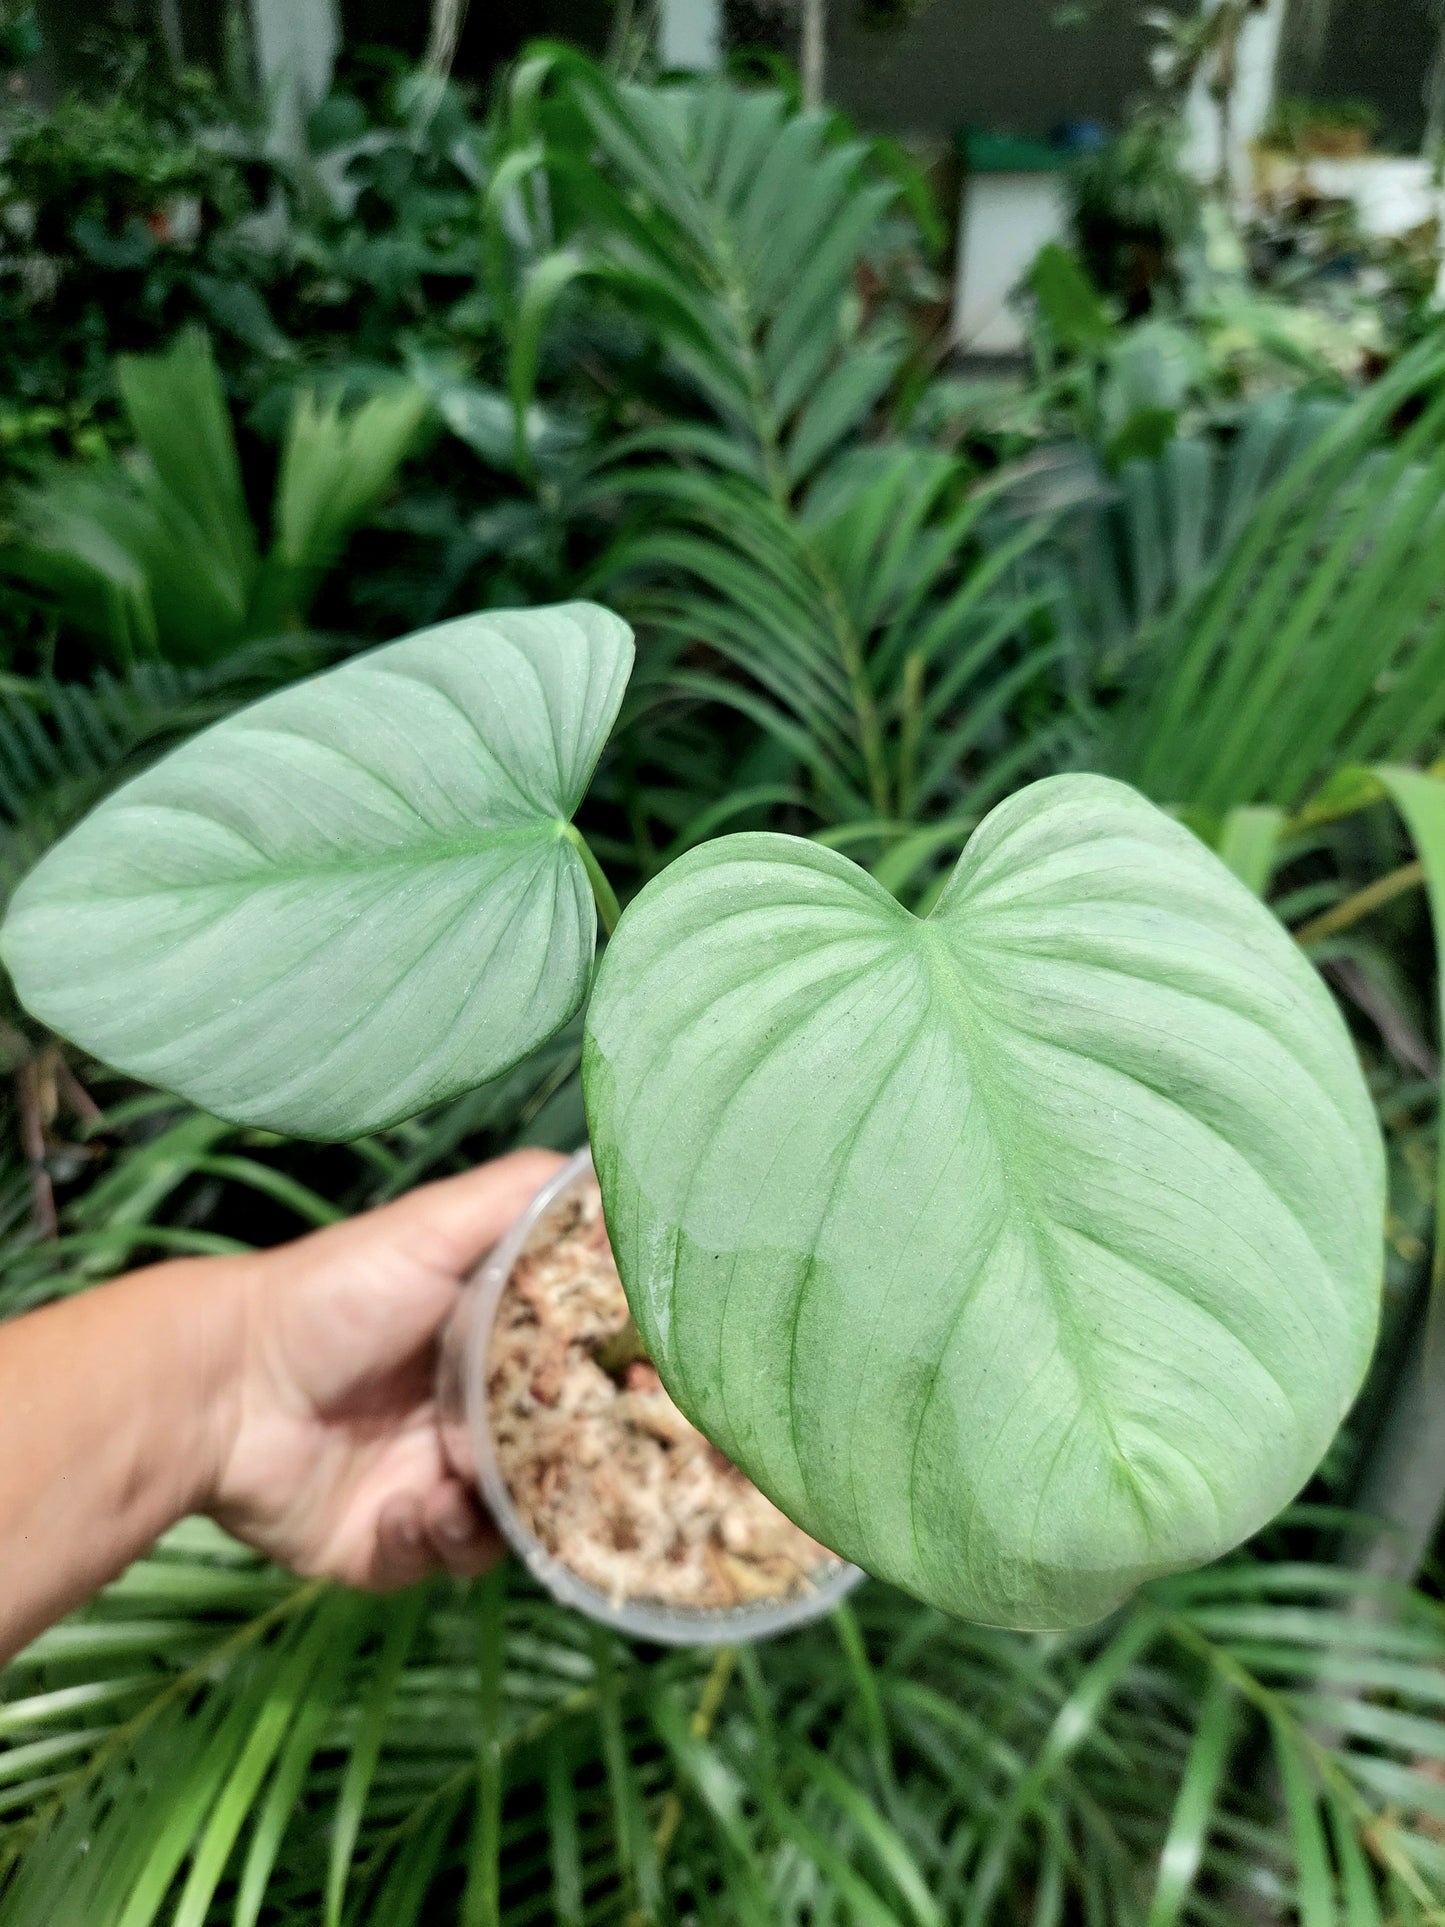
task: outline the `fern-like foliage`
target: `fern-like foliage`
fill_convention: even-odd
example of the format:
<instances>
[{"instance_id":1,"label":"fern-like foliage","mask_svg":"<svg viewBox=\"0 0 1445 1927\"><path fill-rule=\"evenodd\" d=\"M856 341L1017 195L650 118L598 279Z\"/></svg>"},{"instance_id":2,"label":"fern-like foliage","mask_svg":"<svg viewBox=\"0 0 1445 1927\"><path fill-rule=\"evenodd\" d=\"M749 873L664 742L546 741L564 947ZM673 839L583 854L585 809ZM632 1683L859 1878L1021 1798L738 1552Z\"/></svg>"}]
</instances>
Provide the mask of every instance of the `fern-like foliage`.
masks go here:
<instances>
[{"instance_id":1,"label":"fern-like foliage","mask_svg":"<svg viewBox=\"0 0 1445 1927\"><path fill-rule=\"evenodd\" d=\"M1445 1622L1422 1600L1382 1618L1358 1586L1331 1570L1244 1561L1149 1596L1097 1634L1050 1640L962 1626L876 1587L816 1632L752 1649L648 1656L553 1605L504 1570L469 1596L444 1585L385 1603L289 1582L245 1560L202 1525L188 1525L79 1620L44 1637L11 1675L0 1789L7 1813L2 1927L294 1922L481 1920L502 1923L696 1920L784 1927L863 1921L874 1927L1023 1927L1042 1918L1149 1927L1172 1923L1438 1921L1445 1869L1439 1773ZM1274 1786L1282 1788L1285 1826L1274 1827Z\"/></svg>"},{"instance_id":2,"label":"fern-like foliage","mask_svg":"<svg viewBox=\"0 0 1445 1927\"><path fill-rule=\"evenodd\" d=\"M1039 515L1052 520L1053 538L1029 561L1038 573L1053 572L1060 587L1053 608L1074 642L1090 653L1102 678L1116 679L1134 667L1155 628L1176 612L1241 537L1271 487L1341 414L1345 403L1279 392L1247 405L1228 437L1217 431L1172 437L1158 456L1130 459L1112 476L1089 445L1074 442L1043 449L1012 471L994 516L991 534L999 541Z\"/></svg>"},{"instance_id":3,"label":"fern-like foliage","mask_svg":"<svg viewBox=\"0 0 1445 1927\"><path fill-rule=\"evenodd\" d=\"M1184 547L1172 567L1177 594L1147 593L1126 703L1112 720L1111 765L1159 799L1218 813L1256 802L1293 808L1343 764L1414 760L1434 754L1445 730L1445 574L1441 538L1445 504L1445 349L1427 340L1372 389L1331 418L1291 411L1305 442L1281 468L1270 459L1287 417L1259 422L1236 446L1213 557L1200 567L1194 553L1209 506L1209 465L1196 457L1191 474L1175 456L1172 475L1187 486L1175 529ZM1146 537L1160 589L1169 581L1156 543Z\"/></svg>"},{"instance_id":4,"label":"fern-like foliage","mask_svg":"<svg viewBox=\"0 0 1445 1927\"><path fill-rule=\"evenodd\" d=\"M906 441L890 423L891 403L909 343L898 319L863 297L868 272L917 240L871 150L826 114L797 113L780 93L713 83L660 91L616 85L587 63L564 58L525 73L513 172L530 180L531 200L517 199L539 233L571 229L533 265L518 317L512 388L519 410L529 406L550 312L564 287L595 282L653 340L676 399L612 450L591 477L587 506L619 531L589 578L590 591L624 606L645 629L642 694L654 704L700 699L733 707L773 742L784 775L819 821L885 847L927 814L968 821L1021 770L1045 761L1062 739L1053 654L1030 646L1042 597L1005 588L1005 558L984 559L973 538L986 498L954 457ZM1006 713L1030 709L1033 724L1019 753L984 770Z\"/></svg>"}]
</instances>

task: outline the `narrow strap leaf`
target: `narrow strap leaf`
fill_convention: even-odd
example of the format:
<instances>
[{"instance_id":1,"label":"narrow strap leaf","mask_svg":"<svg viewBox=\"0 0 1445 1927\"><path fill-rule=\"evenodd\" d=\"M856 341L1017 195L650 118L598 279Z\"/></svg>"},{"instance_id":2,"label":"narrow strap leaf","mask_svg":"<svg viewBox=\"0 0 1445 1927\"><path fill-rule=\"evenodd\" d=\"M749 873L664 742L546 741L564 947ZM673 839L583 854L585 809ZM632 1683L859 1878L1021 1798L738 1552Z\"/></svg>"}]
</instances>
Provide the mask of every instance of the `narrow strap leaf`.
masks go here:
<instances>
[{"instance_id":1,"label":"narrow strap leaf","mask_svg":"<svg viewBox=\"0 0 1445 1927\"><path fill-rule=\"evenodd\" d=\"M384 1741L400 1678L429 1602L427 1588L418 1587L387 1605L384 1639L357 1709L355 1735L338 1796L325 1891L325 1927L340 1927L343 1904L359 1831Z\"/></svg>"},{"instance_id":2,"label":"narrow strap leaf","mask_svg":"<svg viewBox=\"0 0 1445 1927\"><path fill-rule=\"evenodd\" d=\"M555 1729L548 1737L544 1750L543 1767L548 1844L551 1865L553 1910L559 1927L583 1927L584 1911L582 1857L572 1759L564 1732Z\"/></svg>"},{"instance_id":3,"label":"narrow strap leaf","mask_svg":"<svg viewBox=\"0 0 1445 1927\"><path fill-rule=\"evenodd\" d=\"M1199 1871L1234 1728L1236 1705L1234 1692L1226 1680L1217 1674L1211 1680L1203 1700L1161 1855L1147 1927L1177 1927Z\"/></svg>"},{"instance_id":4,"label":"narrow strap leaf","mask_svg":"<svg viewBox=\"0 0 1445 1927\"><path fill-rule=\"evenodd\" d=\"M467 1882L461 1912L462 1927L501 1927L501 1816L503 1789L502 1754L502 1688L506 1651L506 1608L508 1561L499 1562L486 1574L476 1591L479 1741L476 1802L468 1856Z\"/></svg>"},{"instance_id":5,"label":"narrow strap leaf","mask_svg":"<svg viewBox=\"0 0 1445 1927\"><path fill-rule=\"evenodd\" d=\"M619 1865L641 1917L646 1922L655 1921L661 1908L661 1878L654 1843L627 1741L623 1718L613 1635L601 1626L592 1626L590 1634L597 1688L598 1719L615 1826Z\"/></svg>"},{"instance_id":6,"label":"narrow strap leaf","mask_svg":"<svg viewBox=\"0 0 1445 1927\"><path fill-rule=\"evenodd\" d=\"M293 1818L309 1767L330 1719L367 1613L366 1603L349 1594L335 1594L319 1605L315 1621L324 1646L320 1664L312 1675L304 1701L291 1727L264 1802L258 1813L240 1878L233 1927L256 1927L285 1833Z\"/></svg>"},{"instance_id":7,"label":"narrow strap leaf","mask_svg":"<svg viewBox=\"0 0 1445 1927\"><path fill-rule=\"evenodd\" d=\"M1275 1756L1279 1769L1293 1851L1297 1902L1302 1927L1337 1927L1335 1889L1315 1785L1296 1730L1285 1718L1273 1713L1268 1719Z\"/></svg>"},{"instance_id":8,"label":"narrow strap leaf","mask_svg":"<svg viewBox=\"0 0 1445 1927\"><path fill-rule=\"evenodd\" d=\"M266 1775L287 1738L292 1722L311 1688L331 1633L324 1611L318 1610L310 1625L288 1643L285 1660L272 1679L245 1744L213 1808L195 1850L190 1871L173 1918L172 1927L203 1927L233 1848Z\"/></svg>"}]
</instances>

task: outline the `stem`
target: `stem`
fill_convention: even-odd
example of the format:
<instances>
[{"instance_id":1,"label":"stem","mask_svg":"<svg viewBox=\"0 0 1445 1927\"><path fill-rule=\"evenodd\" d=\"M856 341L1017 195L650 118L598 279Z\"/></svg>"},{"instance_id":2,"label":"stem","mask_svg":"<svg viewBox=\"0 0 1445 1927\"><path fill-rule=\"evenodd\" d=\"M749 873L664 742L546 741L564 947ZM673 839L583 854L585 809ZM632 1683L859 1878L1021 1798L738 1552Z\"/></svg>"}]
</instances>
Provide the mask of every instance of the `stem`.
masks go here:
<instances>
[{"instance_id":1,"label":"stem","mask_svg":"<svg viewBox=\"0 0 1445 1927\"><path fill-rule=\"evenodd\" d=\"M597 910L604 932L609 936L614 932L620 919L621 911L616 895L601 868L596 857L575 825L570 823L564 826L564 834L578 851L592 889Z\"/></svg>"},{"instance_id":2,"label":"stem","mask_svg":"<svg viewBox=\"0 0 1445 1927\"><path fill-rule=\"evenodd\" d=\"M22 1144L30 1175L33 1224L42 1239L54 1239L58 1232L58 1219L52 1182L47 1167L44 1116L39 1057L30 1057L19 1066L15 1077Z\"/></svg>"},{"instance_id":3,"label":"stem","mask_svg":"<svg viewBox=\"0 0 1445 1927\"><path fill-rule=\"evenodd\" d=\"M919 651L912 651L905 659L903 667L901 719L897 782L897 815L906 822L912 809L914 777L921 726L924 663Z\"/></svg>"},{"instance_id":4,"label":"stem","mask_svg":"<svg viewBox=\"0 0 1445 1927\"><path fill-rule=\"evenodd\" d=\"M1342 902L1296 929L1293 933L1299 944L1306 945L1320 941L1352 925L1395 897L1420 885L1424 880L1423 864L1417 860L1404 865L1353 894Z\"/></svg>"},{"instance_id":5,"label":"stem","mask_svg":"<svg viewBox=\"0 0 1445 1927\"><path fill-rule=\"evenodd\" d=\"M816 110L823 104L824 92L826 28L825 0L802 0L799 62L802 98L805 109Z\"/></svg>"}]
</instances>

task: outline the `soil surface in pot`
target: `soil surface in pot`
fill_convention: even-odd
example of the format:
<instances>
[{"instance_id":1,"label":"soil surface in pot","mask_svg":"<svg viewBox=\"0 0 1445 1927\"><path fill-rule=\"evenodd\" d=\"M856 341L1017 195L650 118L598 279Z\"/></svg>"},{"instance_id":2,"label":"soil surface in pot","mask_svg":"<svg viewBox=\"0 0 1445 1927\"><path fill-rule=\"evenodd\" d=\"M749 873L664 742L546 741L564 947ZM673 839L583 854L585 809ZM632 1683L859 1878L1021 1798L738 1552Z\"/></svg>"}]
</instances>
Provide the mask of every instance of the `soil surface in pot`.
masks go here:
<instances>
[{"instance_id":1,"label":"soil surface in pot","mask_svg":"<svg viewBox=\"0 0 1445 1927\"><path fill-rule=\"evenodd\" d=\"M616 1603L643 1601L685 1608L722 1608L797 1595L837 1568L837 1559L793 1524L680 1413L634 1340L625 1297L610 1249L596 1180L590 1177L545 1219L503 1290L487 1353L487 1391L498 1468L527 1527L551 1553Z\"/></svg>"}]
</instances>

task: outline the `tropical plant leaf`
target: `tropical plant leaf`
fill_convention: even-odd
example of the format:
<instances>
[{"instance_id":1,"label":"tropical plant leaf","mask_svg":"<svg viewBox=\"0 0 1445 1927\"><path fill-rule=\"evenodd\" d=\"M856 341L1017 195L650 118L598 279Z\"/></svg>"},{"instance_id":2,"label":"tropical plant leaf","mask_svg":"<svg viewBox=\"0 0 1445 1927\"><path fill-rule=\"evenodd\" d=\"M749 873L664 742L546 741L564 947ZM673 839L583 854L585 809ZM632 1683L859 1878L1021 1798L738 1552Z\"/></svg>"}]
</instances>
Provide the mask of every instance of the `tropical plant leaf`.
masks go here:
<instances>
[{"instance_id":1,"label":"tropical plant leaf","mask_svg":"<svg viewBox=\"0 0 1445 1927\"><path fill-rule=\"evenodd\" d=\"M291 409L276 488L273 544L263 563L246 501L235 438L218 372L206 336L188 331L160 356L121 358L118 373L127 415L140 446L134 463L75 466L23 494L17 512L20 539L6 559L7 571L54 601L64 620L105 643L122 668L157 656L178 664L213 665L241 643L297 628L348 537L377 505L415 441L429 399L417 384L392 386L349 413L302 390Z\"/></svg>"},{"instance_id":2,"label":"tropical plant leaf","mask_svg":"<svg viewBox=\"0 0 1445 1927\"><path fill-rule=\"evenodd\" d=\"M142 452L134 466L102 464L65 471L24 495L18 507L21 541L8 565L12 572L57 600L65 619L105 641L122 668L156 654L189 664L210 662L241 638L258 568L256 539L245 504L234 434L206 336L189 331L160 356L122 358L118 372L128 415Z\"/></svg>"},{"instance_id":3,"label":"tropical plant leaf","mask_svg":"<svg viewBox=\"0 0 1445 1927\"><path fill-rule=\"evenodd\" d=\"M177 667L162 661L142 662L122 676L101 668L87 684L44 679L17 692L0 694L0 893L4 898L48 847L119 781L192 732L281 683L319 668L321 659L313 639L295 635L282 641L243 645L209 667Z\"/></svg>"},{"instance_id":4,"label":"tropical plant leaf","mask_svg":"<svg viewBox=\"0 0 1445 1927\"><path fill-rule=\"evenodd\" d=\"M350 1136L398 1119L497 1075L568 1020L586 991L596 931L586 869L570 822L615 716L632 658L626 625L590 604L462 619L388 646L267 699L202 733L118 792L57 845L16 892L0 943L22 1000L47 1023L134 1075L179 1091L217 1114L312 1136Z\"/></svg>"},{"instance_id":5,"label":"tropical plant leaf","mask_svg":"<svg viewBox=\"0 0 1445 1927\"><path fill-rule=\"evenodd\" d=\"M544 321L558 294L581 275L601 278L659 334L678 373L725 426L759 480L780 486L809 468L823 451L864 417L901 362L905 343L895 328L866 334L847 301L857 260L878 248L900 190L838 117L797 111L779 90L741 90L716 82L665 90L616 84L592 63L562 54L545 63L558 97L549 110L555 137L545 150L533 148L525 123L519 153L537 155L584 216L577 235L532 270L513 342L512 396L519 411L530 401ZM536 90L536 68L524 80Z\"/></svg>"},{"instance_id":6,"label":"tropical plant leaf","mask_svg":"<svg viewBox=\"0 0 1445 1927\"><path fill-rule=\"evenodd\" d=\"M238 584L249 585L257 565L256 545L225 393L205 334L189 329L161 356L122 356L117 363L117 376L128 419L159 483L176 503L184 505L199 532L205 553L221 561Z\"/></svg>"},{"instance_id":7,"label":"tropical plant leaf","mask_svg":"<svg viewBox=\"0 0 1445 1927\"><path fill-rule=\"evenodd\" d=\"M429 404L420 388L408 385L377 394L348 414L335 401L322 405L310 393L302 393L294 405L283 450L274 506L275 540L266 562L250 624L258 633L304 616L327 569L335 563L352 531L377 507L414 443Z\"/></svg>"},{"instance_id":8,"label":"tropical plant leaf","mask_svg":"<svg viewBox=\"0 0 1445 1927\"><path fill-rule=\"evenodd\" d=\"M1270 1518L1310 1474L1356 1393L1374 1338L1381 1267L1383 1161L1377 1128L1349 1038L1322 984L1267 910L1189 833L1107 778L1058 777L1016 794L981 827L928 920L915 919L846 858L787 837L732 836L688 854L633 901L602 963L587 1025L583 1082L609 1226L633 1315L681 1407L790 1514L842 1554L950 1609L989 1623L1059 1626L1098 1618L1147 1577L1212 1559Z\"/></svg>"},{"instance_id":9,"label":"tropical plant leaf","mask_svg":"<svg viewBox=\"0 0 1445 1927\"><path fill-rule=\"evenodd\" d=\"M1078 445L1048 450L1024 467L1003 495L1005 508L1025 520L1052 511L1061 517L1057 541L1049 546L1046 563L1060 576L1062 620L1088 638L1105 664L1116 669L1147 645L1153 628L1177 614L1182 603L1202 586L1245 532L1251 516L1276 482L1340 416L1344 404L1283 394L1266 396L1245 408L1230 441L1209 433L1172 437L1160 455L1127 461L1113 479L1105 475L1092 451Z\"/></svg>"}]
</instances>

